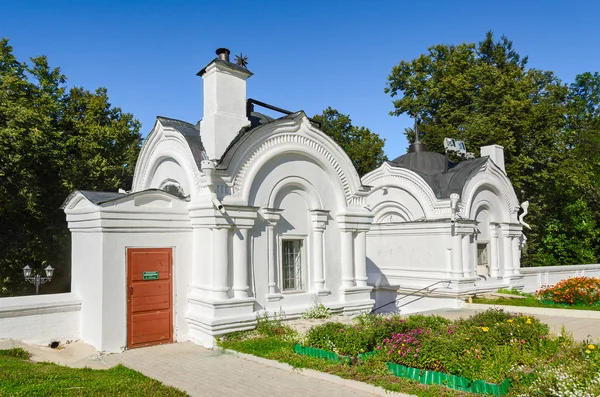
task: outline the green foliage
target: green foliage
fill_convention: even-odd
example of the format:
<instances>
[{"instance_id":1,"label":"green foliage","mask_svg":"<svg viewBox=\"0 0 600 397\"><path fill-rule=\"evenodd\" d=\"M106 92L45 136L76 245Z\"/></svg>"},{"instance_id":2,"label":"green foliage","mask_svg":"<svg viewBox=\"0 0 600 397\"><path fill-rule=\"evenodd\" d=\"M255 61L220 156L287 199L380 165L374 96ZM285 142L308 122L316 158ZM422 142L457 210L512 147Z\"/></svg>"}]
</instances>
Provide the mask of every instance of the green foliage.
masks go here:
<instances>
[{"instance_id":1,"label":"green foliage","mask_svg":"<svg viewBox=\"0 0 600 397\"><path fill-rule=\"evenodd\" d=\"M600 311L600 305L588 305L582 304L574 305L563 303L555 303L551 301L542 301L533 296L530 296L523 299L504 298L496 299L477 298L473 298L473 303L477 303L495 305L516 306L535 307L556 308L561 309L584 310Z\"/></svg>"},{"instance_id":2,"label":"green foliage","mask_svg":"<svg viewBox=\"0 0 600 397\"><path fill-rule=\"evenodd\" d=\"M313 118L322 123L321 130L333 139L337 144L341 146L351 160L359 175L362 176L380 166L386 159L383 149L385 141L365 127L353 126L349 115L345 115L334 109L329 107L320 114L315 115Z\"/></svg>"},{"instance_id":3,"label":"green foliage","mask_svg":"<svg viewBox=\"0 0 600 397\"><path fill-rule=\"evenodd\" d=\"M6 38L0 41L0 191L2 228L0 230L0 297L33 293L33 287L24 281L21 269L26 265L40 269L40 264L45 261L56 269L54 279L40 291L45 292L68 292L70 283L69 236L64 212L59 208L67 196L75 189L115 191L130 185L141 142L140 124L133 116L110 104L106 88L99 88L94 93L79 87L65 88L66 79L59 68L52 68L44 56L31 58L30 63L17 61Z\"/></svg>"},{"instance_id":4,"label":"green foliage","mask_svg":"<svg viewBox=\"0 0 600 397\"><path fill-rule=\"evenodd\" d=\"M7 350L0 350L0 355L10 356L12 357L24 359L29 359L31 355L28 351L22 348L18 347L13 347Z\"/></svg>"},{"instance_id":5,"label":"green foliage","mask_svg":"<svg viewBox=\"0 0 600 397\"><path fill-rule=\"evenodd\" d=\"M353 354L371 343L370 338L378 334L380 328L393 331L382 338L375 338L377 353L362 360L343 361L339 363L295 354L293 350L293 343L277 336L265 337L248 334L246 339L228 340L221 346L289 363L298 368L307 367L353 379L383 386L389 390L412 393L421 396L463 395L461 393L440 387L430 387L391 378L385 364L390 361L416 368L450 373L471 379L499 383L508 377L511 381L512 389L509 395L528 396L562 395L553 393L550 389L563 390L567 387L584 392L588 386L595 393L595 378L600 368L600 345L575 342L563 331L561 336L555 337L548 334L548 327L532 317L498 310L489 310L471 317L450 322L439 318L417 315L402 319L398 316L360 315L351 326L333 322L311 327L303 344L327 350L334 344L338 354Z\"/></svg>"},{"instance_id":6,"label":"green foliage","mask_svg":"<svg viewBox=\"0 0 600 397\"><path fill-rule=\"evenodd\" d=\"M561 281L555 285L541 290L536 293L537 297L542 300L548 300L552 302L573 305L585 305L594 306L600 304L600 279L588 277L575 277L567 279Z\"/></svg>"},{"instance_id":7,"label":"green foliage","mask_svg":"<svg viewBox=\"0 0 600 397\"><path fill-rule=\"evenodd\" d=\"M520 290L512 288L508 289L504 288L499 288L497 292L502 294L506 294L518 296L531 296L531 294L522 292Z\"/></svg>"},{"instance_id":8,"label":"green foliage","mask_svg":"<svg viewBox=\"0 0 600 397\"><path fill-rule=\"evenodd\" d=\"M69 396L94 395L101 396L109 395L114 396L187 396L184 392L174 388L165 386L159 382L121 365L105 370L92 370L88 368L71 368L49 363L34 363L26 360L29 355L24 349L15 348L8 350L0 350L0 396L48 396L52 395Z\"/></svg>"},{"instance_id":9,"label":"green foliage","mask_svg":"<svg viewBox=\"0 0 600 397\"><path fill-rule=\"evenodd\" d=\"M285 317L284 312L276 313L270 318L266 312L261 316L257 316L257 324L256 328L254 332L261 336L270 337L274 336L278 337L282 337L286 335L294 335L297 333L292 328L288 326L283 324Z\"/></svg>"},{"instance_id":10,"label":"green foliage","mask_svg":"<svg viewBox=\"0 0 600 397\"><path fill-rule=\"evenodd\" d=\"M331 311L326 307L317 299L316 299L311 308L302 314L302 318L307 319L325 319L331 317Z\"/></svg>"},{"instance_id":11,"label":"green foliage","mask_svg":"<svg viewBox=\"0 0 600 397\"><path fill-rule=\"evenodd\" d=\"M478 155L480 146L498 144L504 147L506 170L520 199L530 201L528 223L532 226L522 260L525 266L565 265L597 262L600 258L600 103L600 73L584 73L577 76L573 85L563 84L552 72L527 68L527 59L520 56L506 36L495 42L492 32L488 32L484 40L476 44L434 45L426 53L411 61L402 61L392 69L385 91L393 97L393 115L407 114L421 120L419 130L429 150L443 153L443 137L452 137L464 140L471 151ZM414 141L414 130L408 129L406 133L410 141Z\"/></svg>"}]
</instances>

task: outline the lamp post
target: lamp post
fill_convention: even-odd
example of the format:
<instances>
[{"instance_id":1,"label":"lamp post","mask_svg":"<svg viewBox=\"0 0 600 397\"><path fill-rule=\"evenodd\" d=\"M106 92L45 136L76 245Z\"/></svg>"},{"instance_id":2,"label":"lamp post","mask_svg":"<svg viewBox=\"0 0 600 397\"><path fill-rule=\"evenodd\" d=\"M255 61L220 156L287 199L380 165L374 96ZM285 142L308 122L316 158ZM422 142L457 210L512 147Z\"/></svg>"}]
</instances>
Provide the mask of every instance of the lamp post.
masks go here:
<instances>
[{"instance_id":1,"label":"lamp post","mask_svg":"<svg viewBox=\"0 0 600 397\"><path fill-rule=\"evenodd\" d=\"M49 264L44 270L46 274L46 277L41 277L41 275L37 274L35 276L31 276L32 270L28 265L23 268L23 272L25 280L35 285L36 291L36 295L39 294L39 286L47 282L51 281L53 275L54 269Z\"/></svg>"}]
</instances>

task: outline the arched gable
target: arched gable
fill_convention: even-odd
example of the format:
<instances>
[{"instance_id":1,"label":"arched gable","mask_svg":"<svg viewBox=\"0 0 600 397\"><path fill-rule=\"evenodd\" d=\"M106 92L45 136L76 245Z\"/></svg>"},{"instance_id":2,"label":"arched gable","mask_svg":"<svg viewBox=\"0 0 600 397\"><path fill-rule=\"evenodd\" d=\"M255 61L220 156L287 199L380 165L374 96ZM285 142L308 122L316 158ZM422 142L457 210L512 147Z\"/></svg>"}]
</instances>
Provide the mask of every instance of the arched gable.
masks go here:
<instances>
[{"instance_id":1,"label":"arched gable","mask_svg":"<svg viewBox=\"0 0 600 397\"><path fill-rule=\"evenodd\" d=\"M185 180L178 180L177 182L188 189L185 193L193 197L201 191L201 173L187 141L181 133L172 127L164 126L158 119L152 131L144 143L139 155L135 170L132 187L132 191L140 191L152 188L153 179L158 169L167 162L171 162L180 168L182 175ZM159 180L156 187L165 182Z\"/></svg>"},{"instance_id":2,"label":"arched gable","mask_svg":"<svg viewBox=\"0 0 600 397\"><path fill-rule=\"evenodd\" d=\"M269 197L268 206L270 208L276 208L277 204L276 200L280 194L286 190L296 190L303 196L310 210L321 209L323 208L322 201L315 187L308 181L306 179L293 176L281 180L278 184L274 186Z\"/></svg>"},{"instance_id":3,"label":"arched gable","mask_svg":"<svg viewBox=\"0 0 600 397\"><path fill-rule=\"evenodd\" d=\"M431 219L437 217L450 214L449 204L449 200L440 200L436 198L435 194L427 182L416 173L405 168L392 166L385 162L377 169L365 175L362 179L364 184L372 187L370 193L371 195L379 190L388 187L396 187L405 190L417 200L421 207L427 219ZM380 218L377 214L375 218Z\"/></svg>"},{"instance_id":4,"label":"arched gable","mask_svg":"<svg viewBox=\"0 0 600 397\"><path fill-rule=\"evenodd\" d=\"M487 207L496 222L517 222L517 215L519 207L519 203L510 180L503 171L496 166L491 160L488 160L483 168L467 182L462 191L461 200L463 203L461 215L468 219L474 219L478 210L482 205ZM497 198L496 202L493 197Z\"/></svg>"},{"instance_id":5,"label":"arched gable","mask_svg":"<svg viewBox=\"0 0 600 397\"><path fill-rule=\"evenodd\" d=\"M283 118L258 128L241 138L225 155L222 164L219 168L226 168L231 178L232 195L243 202L248 203L254 179L264 166L273 159L288 154L295 154L303 157L319 166L328 176L335 189L337 195L336 200L341 208L351 205L361 204L366 193L360 182L358 175L346 153L330 138L312 125L304 113L299 113L294 116Z\"/></svg>"}]
</instances>

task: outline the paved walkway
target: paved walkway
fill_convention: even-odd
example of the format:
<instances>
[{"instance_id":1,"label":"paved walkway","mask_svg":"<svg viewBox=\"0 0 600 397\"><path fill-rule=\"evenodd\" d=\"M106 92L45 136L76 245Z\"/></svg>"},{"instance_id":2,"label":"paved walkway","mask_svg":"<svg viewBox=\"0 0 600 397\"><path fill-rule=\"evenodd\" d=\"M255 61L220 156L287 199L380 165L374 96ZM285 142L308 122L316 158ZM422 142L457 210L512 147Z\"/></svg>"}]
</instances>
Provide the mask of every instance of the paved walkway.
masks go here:
<instances>
[{"instance_id":1,"label":"paved walkway","mask_svg":"<svg viewBox=\"0 0 600 397\"><path fill-rule=\"evenodd\" d=\"M591 341L595 342L600 341L600 319L580 318L532 314L531 314L530 315L549 325L550 332L554 334L560 334L563 326L567 332L572 333L574 340L585 341ZM453 320L462 317L467 317L484 310L474 309L443 309L426 312L426 314L435 314Z\"/></svg>"},{"instance_id":2,"label":"paved walkway","mask_svg":"<svg viewBox=\"0 0 600 397\"><path fill-rule=\"evenodd\" d=\"M344 386L265 365L228 354L206 349L188 342L129 350L122 353L103 356L100 360L109 365L122 364L169 385L182 389L192 396L221 397L271 396L275 397L340 396L374 396L371 393Z\"/></svg>"}]
</instances>

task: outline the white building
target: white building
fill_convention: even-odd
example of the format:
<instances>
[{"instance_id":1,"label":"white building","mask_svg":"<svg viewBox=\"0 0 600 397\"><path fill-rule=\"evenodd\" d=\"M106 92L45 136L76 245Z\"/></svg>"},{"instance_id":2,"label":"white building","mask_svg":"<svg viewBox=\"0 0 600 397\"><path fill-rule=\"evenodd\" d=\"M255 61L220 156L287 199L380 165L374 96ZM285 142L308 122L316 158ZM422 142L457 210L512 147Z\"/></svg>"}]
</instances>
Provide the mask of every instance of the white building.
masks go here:
<instances>
[{"instance_id":1,"label":"white building","mask_svg":"<svg viewBox=\"0 0 600 397\"><path fill-rule=\"evenodd\" d=\"M398 300L397 307L412 301L411 310L422 310L459 305L455 298L504 287L524 287L520 270L520 259L523 242L522 225L517 217L520 206L511 183L505 173L503 148L496 145L481 147L482 158L465 160L456 164L449 162L447 156L427 151L422 143L412 145L408 153L384 164L363 177L362 182L371 187L367 202L374 215L374 221L368 234L367 261L369 284L376 287L376 309L393 303L397 296L410 295L415 299ZM386 306L386 311L393 310L394 306Z\"/></svg>"},{"instance_id":2,"label":"white building","mask_svg":"<svg viewBox=\"0 0 600 397\"><path fill-rule=\"evenodd\" d=\"M314 125L302 111L275 120L252 111L246 100L246 81L253 73L228 61L229 50L220 49L216 58L197 74L204 80L204 117L198 125L160 117L143 145L136 167L132 190L130 194L76 191L66 200L64 206L72 236L72 291L81 298L81 339L103 352L172 341L191 340L211 346L216 335L254 327L258 313L283 311L287 317L298 315L307 310L317 298L328 307L347 314L370 311L373 306L366 270L366 237L373 215L365 206L368 189L363 186L349 158L337 144Z\"/></svg>"},{"instance_id":3,"label":"white building","mask_svg":"<svg viewBox=\"0 0 600 397\"><path fill-rule=\"evenodd\" d=\"M283 311L289 319L307 310L317 298L330 309L348 314L372 311L375 302L384 303L434 284L421 301L424 307L452 306L463 293L518 284L521 230L517 217L519 204L504 170L502 147L493 146L482 149L483 158L462 162L446 170L447 161L443 155L426 152L417 144L415 151L383 165L360 180L347 154L301 111L273 119L255 112L246 97L246 81L253 73L228 61L229 50L220 49L216 58L197 74L204 80L204 118L196 125L160 116L141 149L130 194L76 191L63 204L72 236L72 299L80 299L79 338L104 352L153 344L189 340L211 346L216 335L254 327L258 313Z\"/></svg>"}]
</instances>

